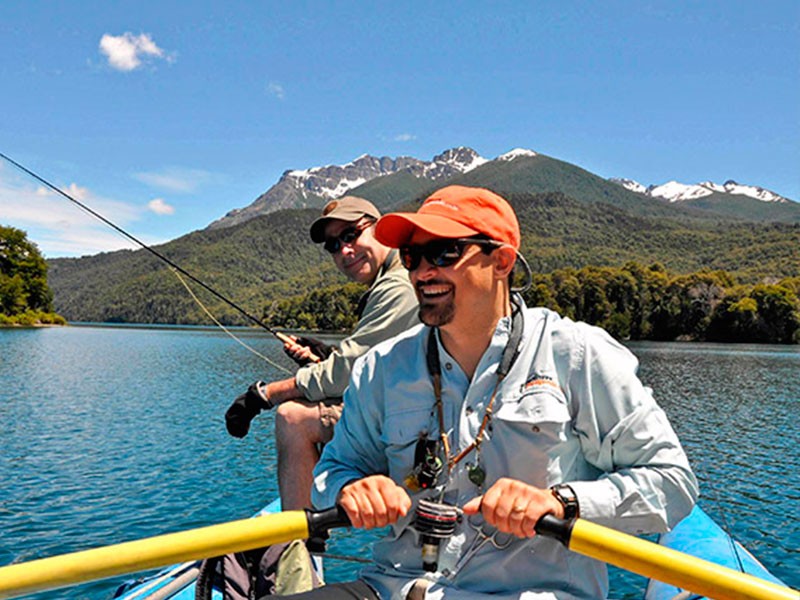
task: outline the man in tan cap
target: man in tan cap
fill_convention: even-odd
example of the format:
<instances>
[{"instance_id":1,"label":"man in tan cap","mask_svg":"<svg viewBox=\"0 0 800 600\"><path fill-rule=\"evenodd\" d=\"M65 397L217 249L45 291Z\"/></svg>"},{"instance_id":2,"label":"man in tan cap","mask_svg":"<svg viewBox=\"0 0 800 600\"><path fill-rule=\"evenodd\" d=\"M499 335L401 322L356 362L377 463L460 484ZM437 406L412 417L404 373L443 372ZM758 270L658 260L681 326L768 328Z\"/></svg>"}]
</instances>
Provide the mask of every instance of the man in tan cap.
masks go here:
<instances>
[{"instance_id":1,"label":"man in tan cap","mask_svg":"<svg viewBox=\"0 0 800 600\"><path fill-rule=\"evenodd\" d=\"M294 377L268 383L257 381L231 405L226 414L226 423L229 433L238 438L247 434L251 420L262 410L277 407L275 421L278 461L278 481L283 510L309 508L313 468L319 458L318 447L330 440L342 409L342 395L348 383L353 362L372 346L417 324L417 302L406 271L400 263L398 252L377 241L374 236L375 223L380 216L378 209L368 201L352 195L326 203L321 216L311 224L310 237L316 243L323 243L339 270L351 280L371 286L359 303L358 322L353 332L336 347L330 348L305 338L294 338L294 343L285 344L285 351L302 365ZM318 363L309 359L320 354Z\"/></svg>"}]
</instances>

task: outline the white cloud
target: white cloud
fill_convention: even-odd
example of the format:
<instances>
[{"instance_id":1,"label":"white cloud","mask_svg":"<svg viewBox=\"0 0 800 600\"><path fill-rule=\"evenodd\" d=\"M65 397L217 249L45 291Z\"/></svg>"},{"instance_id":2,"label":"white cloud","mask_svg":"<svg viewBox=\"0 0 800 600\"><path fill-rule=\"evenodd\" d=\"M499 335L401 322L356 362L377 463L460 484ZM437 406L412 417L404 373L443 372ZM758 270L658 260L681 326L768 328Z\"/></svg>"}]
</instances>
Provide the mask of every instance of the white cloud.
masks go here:
<instances>
[{"instance_id":1,"label":"white cloud","mask_svg":"<svg viewBox=\"0 0 800 600\"><path fill-rule=\"evenodd\" d=\"M153 187L177 193L193 193L198 187L214 180L215 176L210 172L197 169L193 169L174 167L168 167L161 171L157 172L140 172L133 175L134 178Z\"/></svg>"},{"instance_id":2,"label":"white cloud","mask_svg":"<svg viewBox=\"0 0 800 600\"><path fill-rule=\"evenodd\" d=\"M132 71L141 66L143 61L150 58L158 58L172 61L171 57L166 56L165 52L153 41L150 35L142 33L137 36L127 32L119 36L104 34L99 42L99 49L108 59L108 63L112 68L122 71Z\"/></svg>"},{"instance_id":3,"label":"white cloud","mask_svg":"<svg viewBox=\"0 0 800 600\"><path fill-rule=\"evenodd\" d=\"M416 136L412 134L408 133L404 133L398 135L394 137L394 141L404 142L409 141L415 140Z\"/></svg>"},{"instance_id":4,"label":"white cloud","mask_svg":"<svg viewBox=\"0 0 800 600\"><path fill-rule=\"evenodd\" d=\"M48 257L69 255L94 254L99 252L138 247L135 243L114 231L90 214L51 189L27 183L22 179L0 170L0 223L25 230L30 240L37 244L41 251ZM72 183L62 189L67 193L123 229L129 224L142 218L144 208L95 195L87 188Z\"/></svg>"},{"instance_id":5,"label":"white cloud","mask_svg":"<svg viewBox=\"0 0 800 600\"><path fill-rule=\"evenodd\" d=\"M267 88L268 93L272 95L280 100L284 100L285 96L285 92L284 87L280 84L276 82L269 82Z\"/></svg>"},{"instance_id":6,"label":"white cloud","mask_svg":"<svg viewBox=\"0 0 800 600\"><path fill-rule=\"evenodd\" d=\"M169 215L174 214L175 210L173 206L170 205L160 198L155 198L148 203L148 209L154 213L160 215Z\"/></svg>"}]
</instances>

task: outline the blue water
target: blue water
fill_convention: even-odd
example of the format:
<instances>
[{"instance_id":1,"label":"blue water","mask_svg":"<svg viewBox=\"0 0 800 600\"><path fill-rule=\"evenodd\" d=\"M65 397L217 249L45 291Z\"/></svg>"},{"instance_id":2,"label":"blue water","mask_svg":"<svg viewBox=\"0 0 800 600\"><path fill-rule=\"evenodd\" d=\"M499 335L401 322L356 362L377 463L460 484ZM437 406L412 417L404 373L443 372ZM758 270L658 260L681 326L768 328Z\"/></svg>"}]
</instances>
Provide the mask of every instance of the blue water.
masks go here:
<instances>
[{"instance_id":1,"label":"blue water","mask_svg":"<svg viewBox=\"0 0 800 600\"><path fill-rule=\"evenodd\" d=\"M245 440L235 440L226 433L222 415L232 399L256 378L269 379L287 376L215 329L70 327L62 328L0 330L0 421L5 425L0 463L0 565L247 517L277 495L271 413L261 415ZM704 508L743 543L778 576L794 587L800 587L800 478L797 417L800 399L800 348L777 346L731 346L700 344L635 343L629 346L641 361L641 378L653 388L683 441L702 486ZM126 576L29 597L108 599ZM292 366L273 339L259 332L245 331L245 341L288 369ZM332 552L359 553L372 536L350 532L336 532ZM644 585L641 578L614 571L612 581L617 597L635 598ZM329 579L343 579L355 573L356 565L328 562L326 568Z\"/></svg>"}]
</instances>

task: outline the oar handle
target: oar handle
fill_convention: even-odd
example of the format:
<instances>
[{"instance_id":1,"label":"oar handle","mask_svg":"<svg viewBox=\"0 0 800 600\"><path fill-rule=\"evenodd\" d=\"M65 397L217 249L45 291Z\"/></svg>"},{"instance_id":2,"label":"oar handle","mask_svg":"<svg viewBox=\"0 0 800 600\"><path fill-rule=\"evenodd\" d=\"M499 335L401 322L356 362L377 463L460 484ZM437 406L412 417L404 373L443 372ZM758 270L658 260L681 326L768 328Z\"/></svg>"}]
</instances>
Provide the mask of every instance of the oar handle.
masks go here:
<instances>
[{"instance_id":1,"label":"oar handle","mask_svg":"<svg viewBox=\"0 0 800 600\"><path fill-rule=\"evenodd\" d=\"M560 519L550 514L544 514L535 525L536 533L555 539L568 548L573 526L575 519L570 520Z\"/></svg>"},{"instance_id":2,"label":"oar handle","mask_svg":"<svg viewBox=\"0 0 800 600\"><path fill-rule=\"evenodd\" d=\"M641 575L717 600L800 600L800 592L654 543L649 541L602 526L583 519L562 520L551 515L544 515L535 526L536 532L559 541L572 551L616 566Z\"/></svg>"},{"instance_id":3,"label":"oar handle","mask_svg":"<svg viewBox=\"0 0 800 600\"><path fill-rule=\"evenodd\" d=\"M324 537L330 529L351 526L351 522L345 510L338 504L332 507L318 511L307 510L306 512L308 521L309 537L321 536Z\"/></svg>"}]
</instances>

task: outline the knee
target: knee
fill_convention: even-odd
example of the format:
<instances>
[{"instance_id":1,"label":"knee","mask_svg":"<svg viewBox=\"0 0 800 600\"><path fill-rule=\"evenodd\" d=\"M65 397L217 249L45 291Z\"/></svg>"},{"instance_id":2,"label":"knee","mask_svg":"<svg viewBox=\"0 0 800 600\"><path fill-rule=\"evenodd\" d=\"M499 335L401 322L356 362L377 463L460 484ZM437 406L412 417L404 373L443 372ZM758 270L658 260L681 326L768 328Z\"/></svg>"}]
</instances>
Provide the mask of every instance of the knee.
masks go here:
<instances>
[{"instance_id":1,"label":"knee","mask_svg":"<svg viewBox=\"0 0 800 600\"><path fill-rule=\"evenodd\" d=\"M318 409L316 406L311 406L298 402L291 401L282 403L277 407L275 419L275 423L276 431L279 436L288 432L296 433L299 431L305 431L319 420Z\"/></svg>"}]
</instances>

